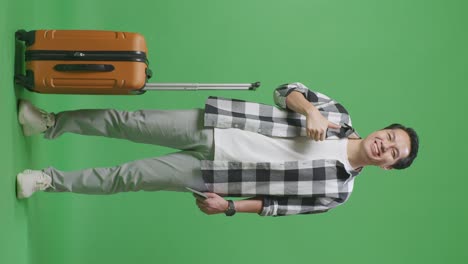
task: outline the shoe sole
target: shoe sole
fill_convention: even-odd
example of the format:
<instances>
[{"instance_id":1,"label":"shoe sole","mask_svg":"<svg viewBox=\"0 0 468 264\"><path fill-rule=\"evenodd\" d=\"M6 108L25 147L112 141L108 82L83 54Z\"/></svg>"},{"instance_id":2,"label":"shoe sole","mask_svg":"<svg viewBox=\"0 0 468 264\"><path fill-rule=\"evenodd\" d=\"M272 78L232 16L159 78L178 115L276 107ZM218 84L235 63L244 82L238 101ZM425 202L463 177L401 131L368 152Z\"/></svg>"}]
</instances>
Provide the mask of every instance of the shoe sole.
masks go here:
<instances>
[{"instance_id":1,"label":"shoe sole","mask_svg":"<svg viewBox=\"0 0 468 264\"><path fill-rule=\"evenodd\" d=\"M25 106L26 102L22 100L20 100L18 108L19 109L19 113L18 116L19 122L22 126L23 125L26 123L25 120L24 113L25 109L23 109L27 106Z\"/></svg>"},{"instance_id":2,"label":"shoe sole","mask_svg":"<svg viewBox=\"0 0 468 264\"><path fill-rule=\"evenodd\" d=\"M26 136L31 136L34 134L31 130L31 129L26 123L25 112L29 106L31 104L26 101L22 100L20 100L18 108L19 108L18 115L18 120L21 125L22 125L23 135Z\"/></svg>"},{"instance_id":3,"label":"shoe sole","mask_svg":"<svg viewBox=\"0 0 468 264\"><path fill-rule=\"evenodd\" d=\"M27 198L24 194L22 188L21 189L20 178L25 176L22 175L24 175L23 173L19 173L17 176L16 183L16 195L18 199L22 199Z\"/></svg>"}]
</instances>

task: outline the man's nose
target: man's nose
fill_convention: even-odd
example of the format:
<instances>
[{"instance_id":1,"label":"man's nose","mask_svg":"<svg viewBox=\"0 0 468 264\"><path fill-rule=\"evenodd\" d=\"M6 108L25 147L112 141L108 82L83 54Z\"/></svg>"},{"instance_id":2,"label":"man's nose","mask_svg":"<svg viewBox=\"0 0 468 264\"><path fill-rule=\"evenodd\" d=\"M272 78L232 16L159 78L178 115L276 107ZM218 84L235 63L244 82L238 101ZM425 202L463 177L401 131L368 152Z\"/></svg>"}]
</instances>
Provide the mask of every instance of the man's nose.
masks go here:
<instances>
[{"instance_id":1,"label":"man's nose","mask_svg":"<svg viewBox=\"0 0 468 264\"><path fill-rule=\"evenodd\" d=\"M384 152L391 148L395 146L395 143L393 142L386 141L382 141L382 148Z\"/></svg>"}]
</instances>

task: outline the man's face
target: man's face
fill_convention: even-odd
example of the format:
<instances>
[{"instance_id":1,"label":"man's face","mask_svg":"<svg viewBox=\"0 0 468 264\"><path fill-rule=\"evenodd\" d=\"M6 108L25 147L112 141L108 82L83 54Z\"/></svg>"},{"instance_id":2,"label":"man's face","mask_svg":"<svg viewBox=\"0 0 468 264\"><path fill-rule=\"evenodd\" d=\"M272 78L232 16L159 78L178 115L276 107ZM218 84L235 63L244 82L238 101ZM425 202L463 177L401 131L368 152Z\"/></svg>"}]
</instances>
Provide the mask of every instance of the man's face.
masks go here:
<instances>
[{"instance_id":1,"label":"man's face","mask_svg":"<svg viewBox=\"0 0 468 264\"><path fill-rule=\"evenodd\" d=\"M365 154L368 159L369 164L379 166L384 169L391 169L393 164L394 164L399 160L408 157L411 145L409 136L403 129L387 129L383 130L379 130L374 132L365 138L362 142Z\"/></svg>"}]
</instances>

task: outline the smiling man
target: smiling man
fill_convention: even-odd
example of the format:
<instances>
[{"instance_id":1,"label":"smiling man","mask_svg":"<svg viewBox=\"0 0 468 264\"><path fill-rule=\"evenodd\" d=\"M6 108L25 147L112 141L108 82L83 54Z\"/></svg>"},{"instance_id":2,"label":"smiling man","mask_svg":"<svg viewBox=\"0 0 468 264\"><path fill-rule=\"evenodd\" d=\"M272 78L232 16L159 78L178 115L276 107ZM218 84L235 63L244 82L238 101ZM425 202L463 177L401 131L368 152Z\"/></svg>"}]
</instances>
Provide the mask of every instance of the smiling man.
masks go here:
<instances>
[{"instance_id":1,"label":"smiling man","mask_svg":"<svg viewBox=\"0 0 468 264\"><path fill-rule=\"evenodd\" d=\"M381 130L374 132L363 140L350 140L348 144L348 153L351 164L356 167L363 167L367 165L375 165L387 170L394 168L400 169L408 167L412 161L411 148L413 144L416 145L418 140L417 136L413 129L397 124L393 124ZM416 155L416 149L413 154Z\"/></svg>"},{"instance_id":2,"label":"smiling man","mask_svg":"<svg viewBox=\"0 0 468 264\"><path fill-rule=\"evenodd\" d=\"M325 95L310 90L300 82L280 86L274 93L274 99L279 109L268 105L239 100L214 97L208 98L204 109L166 111L156 110L143 110L131 112L108 109L67 111L56 114L48 113L35 107L25 100L19 103L19 120L26 136L43 133L46 139L54 139L65 133L72 133L125 139L141 143L154 144L182 150L165 156L135 161L109 168L96 168L67 172L51 167L40 170L26 170L17 175L17 198L27 198L39 190L50 192L71 192L87 194L108 194L138 190L153 191L165 190L176 191L187 191L186 186L205 193L207 198L196 195L196 205L206 214L224 213L230 217L237 212L257 213L263 216L277 216L325 212L347 201L353 189L355 178L365 166L378 166L385 170L408 168L417 156L419 143L417 135L413 129L396 124L377 131L362 140L351 126L350 116L342 105ZM222 198L227 196L250 197L243 200L232 201Z\"/></svg>"}]
</instances>

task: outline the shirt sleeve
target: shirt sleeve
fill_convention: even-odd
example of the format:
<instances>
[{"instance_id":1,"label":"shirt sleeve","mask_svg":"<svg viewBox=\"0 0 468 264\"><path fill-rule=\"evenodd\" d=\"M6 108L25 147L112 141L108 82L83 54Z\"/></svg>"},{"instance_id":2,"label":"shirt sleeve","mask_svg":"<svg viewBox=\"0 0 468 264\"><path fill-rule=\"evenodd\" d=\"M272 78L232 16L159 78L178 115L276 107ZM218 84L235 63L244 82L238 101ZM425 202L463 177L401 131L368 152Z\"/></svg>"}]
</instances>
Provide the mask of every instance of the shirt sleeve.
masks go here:
<instances>
[{"instance_id":1,"label":"shirt sleeve","mask_svg":"<svg viewBox=\"0 0 468 264\"><path fill-rule=\"evenodd\" d=\"M291 92L296 91L302 93L307 100L313 104L316 105L324 103L328 103L332 100L327 96L318 92L311 90L302 83L296 82L297 83L286 84L279 86L274 92L274 100L277 106L283 109L287 109L286 102L286 98Z\"/></svg>"},{"instance_id":2,"label":"shirt sleeve","mask_svg":"<svg viewBox=\"0 0 468 264\"><path fill-rule=\"evenodd\" d=\"M351 119L346 109L339 103L335 100L319 92L313 91L308 88L303 84L298 82L296 83L287 84L279 86L274 92L274 100L277 106L283 109L289 110L286 105L286 98L292 91L297 91L303 94L306 99L310 102L320 111L322 115L330 121L336 124L342 124L344 123L351 126ZM329 131L330 135L334 133L344 133L337 130L330 133ZM331 131L335 129L328 129ZM357 138L359 136L356 134Z\"/></svg>"},{"instance_id":3,"label":"shirt sleeve","mask_svg":"<svg viewBox=\"0 0 468 264\"><path fill-rule=\"evenodd\" d=\"M264 216L283 216L301 214L309 214L324 213L340 204L341 204L334 199L329 197L321 197L317 198L311 197L297 198L283 197L263 196L263 208L259 215Z\"/></svg>"}]
</instances>

